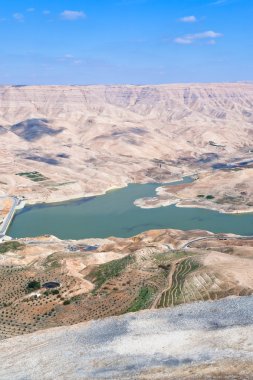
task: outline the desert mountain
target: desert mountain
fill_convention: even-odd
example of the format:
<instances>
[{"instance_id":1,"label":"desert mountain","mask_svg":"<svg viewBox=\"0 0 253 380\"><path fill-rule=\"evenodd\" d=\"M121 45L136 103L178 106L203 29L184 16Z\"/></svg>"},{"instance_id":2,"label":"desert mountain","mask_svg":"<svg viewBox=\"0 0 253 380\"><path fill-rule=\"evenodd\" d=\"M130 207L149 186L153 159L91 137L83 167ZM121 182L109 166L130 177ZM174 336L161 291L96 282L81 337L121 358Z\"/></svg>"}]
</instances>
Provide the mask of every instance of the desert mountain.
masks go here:
<instances>
[{"instance_id":1,"label":"desert mountain","mask_svg":"<svg viewBox=\"0 0 253 380\"><path fill-rule=\"evenodd\" d=\"M102 192L111 187L124 185L129 182L164 181L183 174L207 168L218 163L248 157L252 149L253 123L253 85L249 83L205 84L143 86L0 86L1 181L0 194L6 193L9 188L13 194L23 195L32 202L60 200ZM19 173L39 172L46 181L32 181Z\"/></svg>"}]
</instances>

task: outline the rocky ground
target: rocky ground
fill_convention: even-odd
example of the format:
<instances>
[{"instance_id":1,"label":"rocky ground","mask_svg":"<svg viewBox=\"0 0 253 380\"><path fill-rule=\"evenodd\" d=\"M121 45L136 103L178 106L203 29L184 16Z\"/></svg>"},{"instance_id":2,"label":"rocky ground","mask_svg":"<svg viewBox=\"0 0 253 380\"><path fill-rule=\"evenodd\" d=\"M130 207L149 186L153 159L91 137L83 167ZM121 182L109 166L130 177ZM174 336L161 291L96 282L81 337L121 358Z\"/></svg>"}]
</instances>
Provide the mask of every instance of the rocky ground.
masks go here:
<instances>
[{"instance_id":1,"label":"rocky ground","mask_svg":"<svg viewBox=\"0 0 253 380\"><path fill-rule=\"evenodd\" d=\"M253 170L251 167L234 169L220 170L212 172L200 173L192 184L186 184L175 186L164 186L157 188L157 197L137 199L135 203L138 207L148 208L159 207L174 204L181 207L196 207L212 209L220 212L231 213L238 213L253 212Z\"/></svg>"},{"instance_id":2,"label":"rocky ground","mask_svg":"<svg viewBox=\"0 0 253 380\"><path fill-rule=\"evenodd\" d=\"M247 160L252 159L253 84L202 84L180 85L142 86L8 86L0 86L0 132L1 136L0 167L0 195L12 194L23 196L31 203L42 202L52 202L102 193L113 187L121 187L131 182L166 182L180 177L185 174L212 170L213 166L221 163L232 162L236 159Z\"/></svg>"},{"instance_id":3,"label":"rocky ground","mask_svg":"<svg viewBox=\"0 0 253 380\"><path fill-rule=\"evenodd\" d=\"M19 380L24 379L37 380L42 378L46 380L56 379L143 379L147 380L160 379L241 379L248 380L252 379L253 364L253 320L252 315L253 297L232 298L210 302L203 302L155 311L148 311L86 323L77 324L68 328L59 328L47 330L21 337L16 337L0 343L0 378L6 380Z\"/></svg>"},{"instance_id":4,"label":"rocky ground","mask_svg":"<svg viewBox=\"0 0 253 380\"><path fill-rule=\"evenodd\" d=\"M200 300L214 300L231 296L244 296L253 294L253 239L242 239L235 235L217 235L203 231L156 230L146 232L131 238L88 239L77 241L62 241L54 237L29 238L10 241L0 245L0 340L19 335L26 334L51 327L64 326L145 309L172 308L180 304L188 304ZM45 284L56 281L56 288L49 290Z\"/></svg>"},{"instance_id":5,"label":"rocky ground","mask_svg":"<svg viewBox=\"0 0 253 380\"><path fill-rule=\"evenodd\" d=\"M252 379L252 338L253 240L229 234L214 234L204 231L159 230L146 232L128 239L89 239L77 241L62 241L52 236L7 241L0 246L0 379L133 379ZM204 207L226 212L251 212L253 207L252 162L253 85L249 83L209 84L139 86L0 86L0 213L4 216L8 209L8 196L15 195L25 198L27 203L55 202L104 193L108 189L124 186L132 182L153 182L166 183L192 173L196 180L190 184L159 188L157 198L138 200L137 205L146 208L175 203L179 206ZM114 316L144 309L157 309L118 317ZM56 283L56 288L46 288L48 283Z\"/></svg>"},{"instance_id":6,"label":"rocky ground","mask_svg":"<svg viewBox=\"0 0 253 380\"><path fill-rule=\"evenodd\" d=\"M11 198L7 197L0 197L0 224L8 214L10 210L12 205L12 201Z\"/></svg>"}]
</instances>

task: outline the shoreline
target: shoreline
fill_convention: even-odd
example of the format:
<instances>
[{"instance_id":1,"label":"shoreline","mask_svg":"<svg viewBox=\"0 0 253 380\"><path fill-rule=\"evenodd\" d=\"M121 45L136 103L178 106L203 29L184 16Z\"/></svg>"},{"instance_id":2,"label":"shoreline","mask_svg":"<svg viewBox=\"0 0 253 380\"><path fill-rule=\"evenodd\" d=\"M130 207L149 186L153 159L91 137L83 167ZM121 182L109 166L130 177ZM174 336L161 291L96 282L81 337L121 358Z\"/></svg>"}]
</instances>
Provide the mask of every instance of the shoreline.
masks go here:
<instances>
[{"instance_id":1,"label":"shoreline","mask_svg":"<svg viewBox=\"0 0 253 380\"><path fill-rule=\"evenodd\" d=\"M93 198L104 195L108 192L109 192L122 189L126 187L132 183L128 183L124 185L119 187L120 186L114 186L110 187L103 192L95 193L89 193L85 195L81 196L75 196L70 198L64 199L63 198L55 201L42 201L36 202L38 201L30 201L26 199L25 202L25 207L28 206L28 207L37 206L43 206L41 205L47 206L59 204L65 204L63 203L73 202L86 199Z\"/></svg>"},{"instance_id":2,"label":"shoreline","mask_svg":"<svg viewBox=\"0 0 253 380\"><path fill-rule=\"evenodd\" d=\"M181 204L182 200L172 200L164 201L163 203L159 203L156 205L145 205L145 198L139 198L141 199L137 199L134 203L136 207L138 207L142 209L148 209L164 207L168 207L174 205L176 206L174 207L185 208L194 208L205 209L217 212L223 214L248 214L253 213L253 207L248 210L241 210L227 211L223 209L218 209L214 207L208 207L210 206L191 204L187 205ZM153 198L149 198L150 200Z\"/></svg>"},{"instance_id":3,"label":"shoreline","mask_svg":"<svg viewBox=\"0 0 253 380\"><path fill-rule=\"evenodd\" d=\"M25 206L48 205L60 204L81 200L83 199L96 197L104 195L107 193L114 191L120 190L127 187L132 184L143 185L150 184L154 184L156 183L160 185L156 188L156 189L165 185L185 180L184 179L184 178L193 176L195 174L186 174L180 178L176 178L168 182L162 183L164 182L158 183L160 182L127 182L123 184L121 185L123 186L117 185L111 186L107 188L103 192L99 192L89 193L82 196L78 196L65 199L60 199L56 201L40 201L38 202L25 199Z\"/></svg>"},{"instance_id":4,"label":"shoreline","mask_svg":"<svg viewBox=\"0 0 253 380\"><path fill-rule=\"evenodd\" d=\"M149 184L159 184L155 191L158 196L164 193L163 186L175 183L183 180L188 177L192 177L194 182L195 173L188 173L180 178L175 178L170 181L165 183L153 182L147 182L141 183L135 182L129 182L125 183L121 186L116 185L108 187L103 192L99 192L89 193L83 196L78 196L65 199L61 199L54 201L44 201L38 202L34 201L24 200L25 204L22 209L25 209L26 207L41 206L46 206L55 205L78 201L101 196L106 194L110 192L120 190L127 187L132 184L144 185ZM213 207L202 205L191 204L187 205L182 204L183 199L163 201L165 202L160 204L154 205L146 205L142 201L146 198L141 198L134 201L134 205L142 209L149 209L163 207L167 207L175 205L175 207L188 208L197 208L209 210L217 212L223 214L248 214L253 213L253 206L248 210L238 210L228 211L224 209L220 209ZM155 199L155 197L151 197L150 200Z\"/></svg>"}]
</instances>

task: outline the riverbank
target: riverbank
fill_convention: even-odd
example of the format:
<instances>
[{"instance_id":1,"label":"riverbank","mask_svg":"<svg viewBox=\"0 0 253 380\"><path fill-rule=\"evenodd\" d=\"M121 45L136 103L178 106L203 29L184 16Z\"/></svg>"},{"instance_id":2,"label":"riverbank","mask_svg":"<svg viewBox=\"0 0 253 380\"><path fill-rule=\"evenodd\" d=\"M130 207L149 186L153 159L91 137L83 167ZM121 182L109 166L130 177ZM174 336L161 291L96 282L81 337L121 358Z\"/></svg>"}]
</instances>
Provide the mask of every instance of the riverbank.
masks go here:
<instances>
[{"instance_id":1,"label":"riverbank","mask_svg":"<svg viewBox=\"0 0 253 380\"><path fill-rule=\"evenodd\" d=\"M230 211L223 209L219 207L213 207L213 204L203 204L199 205L192 203L187 204L181 203L185 201L186 200L168 200L170 199L165 200L154 197L152 198L143 198L139 199L134 202L135 206L139 207L143 209L149 209L163 207L167 207L173 205L175 205L175 207L188 208L194 208L205 209L215 211L224 214L249 214L253 213L253 207L246 209L241 210L241 209Z\"/></svg>"},{"instance_id":2,"label":"riverbank","mask_svg":"<svg viewBox=\"0 0 253 380\"><path fill-rule=\"evenodd\" d=\"M61 196L56 198L58 200L50 200L44 199L46 200L26 199L25 202L25 206L54 205L58 205L70 202L79 201L87 199L101 196L107 194L107 193L117 191L126 188L130 185L144 185L153 184L160 185L156 188L160 188L161 185L170 185L179 182L184 182L184 178L193 178L194 179L195 173L187 173L182 176L178 177L174 177L164 182L158 183L153 181L143 182L144 181L136 182L126 182L119 184L113 185L106 188L103 191L91 192L83 194L80 193L66 197Z\"/></svg>"},{"instance_id":3,"label":"riverbank","mask_svg":"<svg viewBox=\"0 0 253 380\"><path fill-rule=\"evenodd\" d=\"M114 191L110 191L103 195L63 203L51 204L42 204L34 206L25 207L21 212L17 212L8 233L11 236L16 238L51 234L63 239L100 238L107 238L108 236L129 237L148 230L174 228L172 229L187 230L200 229L220 233L233 233L241 235L253 235L253 218L251 214L228 214L197 207L189 207L178 207L174 204L167 207L145 208L136 207L134 203L137 199L152 198L160 184L155 183L143 184L131 184L124 188ZM193 180L186 176L184 184ZM166 187L174 188L175 185Z\"/></svg>"},{"instance_id":4,"label":"riverbank","mask_svg":"<svg viewBox=\"0 0 253 380\"><path fill-rule=\"evenodd\" d=\"M238 171L227 171L223 170L212 172L205 172L199 173L197 180L189 184L174 186L161 186L156 189L156 196L149 198L143 198L135 200L135 206L143 208L155 208L164 206L175 205L176 207L197 208L212 210L222 213L229 214L238 214L253 213L253 168L245 168Z\"/></svg>"}]
</instances>

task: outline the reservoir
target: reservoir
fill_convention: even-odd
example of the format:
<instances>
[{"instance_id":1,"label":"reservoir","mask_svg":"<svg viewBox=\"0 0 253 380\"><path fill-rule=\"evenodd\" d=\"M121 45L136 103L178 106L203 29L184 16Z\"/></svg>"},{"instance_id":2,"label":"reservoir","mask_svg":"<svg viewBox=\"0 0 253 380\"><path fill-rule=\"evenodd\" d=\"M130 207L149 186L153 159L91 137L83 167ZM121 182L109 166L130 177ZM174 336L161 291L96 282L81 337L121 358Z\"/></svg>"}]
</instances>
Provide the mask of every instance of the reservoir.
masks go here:
<instances>
[{"instance_id":1,"label":"reservoir","mask_svg":"<svg viewBox=\"0 0 253 380\"><path fill-rule=\"evenodd\" d=\"M147 184L131 184L124 188L108 192L104 195L56 204L43 204L32 206L28 206L17 212L8 231L8 235L14 238L27 237L32 237L47 234L51 234L63 239L76 239L96 237L104 238L109 236L124 237L129 237L150 229L163 229L168 228L185 230L200 229L218 233L233 233L243 235L253 235L253 214L222 214L212 210L195 208L179 208L174 205L150 209L143 209L134 205L134 200L144 197L152 197L156 195L155 189L162 185L158 183ZM170 183L171 186L180 183L192 182L191 177L185 177L183 181Z\"/></svg>"}]
</instances>

